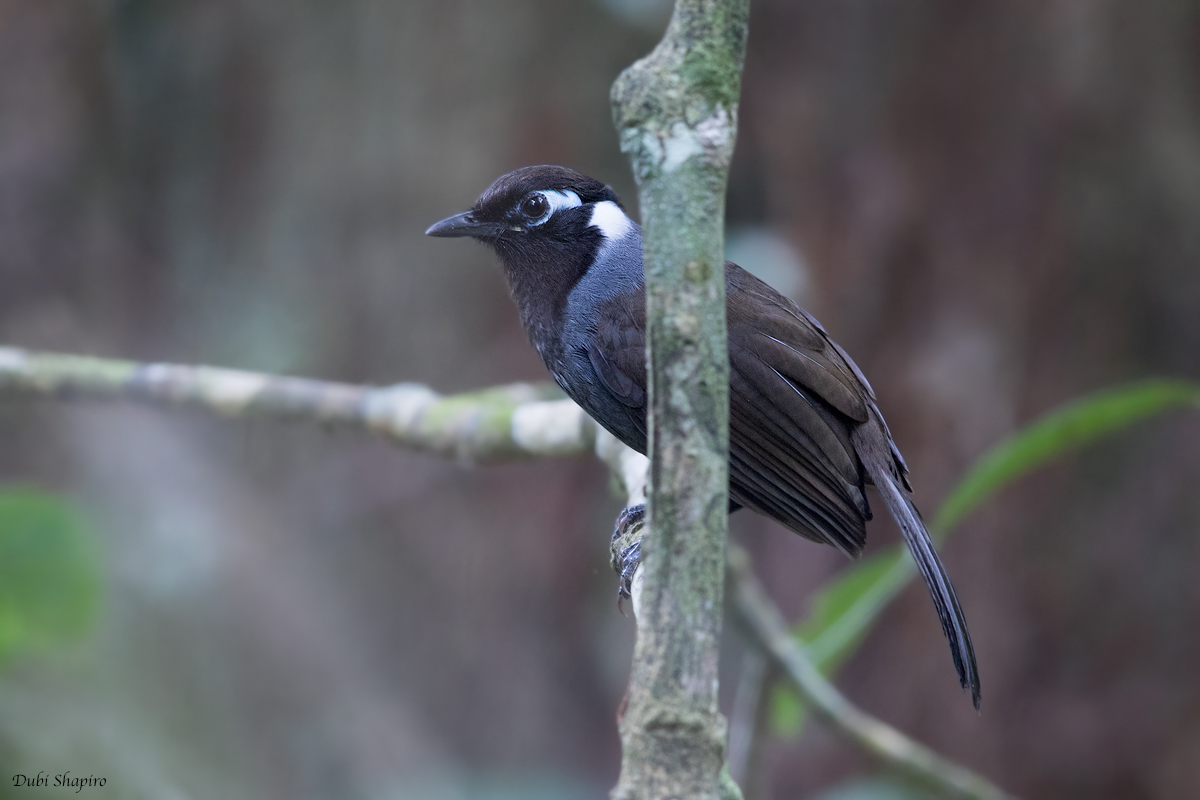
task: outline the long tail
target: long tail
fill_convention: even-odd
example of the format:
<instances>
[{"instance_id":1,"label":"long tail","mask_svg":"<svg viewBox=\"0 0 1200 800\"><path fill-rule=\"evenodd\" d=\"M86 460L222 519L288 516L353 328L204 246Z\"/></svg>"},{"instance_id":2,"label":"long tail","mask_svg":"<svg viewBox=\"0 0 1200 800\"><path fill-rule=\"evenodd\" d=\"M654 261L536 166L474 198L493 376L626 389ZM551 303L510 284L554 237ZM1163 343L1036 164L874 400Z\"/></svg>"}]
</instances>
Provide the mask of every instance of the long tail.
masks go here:
<instances>
[{"instance_id":1,"label":"long tail","mask_svg":"<svg viewBox=\"0 0 1200 800\"><path fill-rule=\"evenodd\" d=\"M951 582L917 510L901 484L897 466L892 457L890 443L881 426L877 427L869 421L852 432L852 439L860 458L889 511L898 524L914 560L928 587L951 650L953 661L962 687L970 690L974 707L979 710L981 697L980 683L973 646L964 615Z\"/></svg>"}]
</instances>

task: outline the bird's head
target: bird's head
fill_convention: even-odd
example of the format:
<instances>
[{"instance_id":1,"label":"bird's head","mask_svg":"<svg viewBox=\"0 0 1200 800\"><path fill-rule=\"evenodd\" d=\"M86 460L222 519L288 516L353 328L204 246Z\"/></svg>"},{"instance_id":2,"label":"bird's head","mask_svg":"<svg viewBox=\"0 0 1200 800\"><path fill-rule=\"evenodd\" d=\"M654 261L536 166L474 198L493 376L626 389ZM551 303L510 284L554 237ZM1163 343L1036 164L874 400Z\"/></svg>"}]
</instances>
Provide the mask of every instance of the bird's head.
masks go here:
<instances>
[{"instance_id":1,"label":"bird's head","mask_svg":"<svg viewBox=\"0 0 1200 800\"><path fill-rule=\"evenodd\" d=\"M438 222L425 231L427 235L439 237L472 237L493 247L507 265L519 264L524 270L536 265L564 267L589 261L604 242L621 239L637 228L625 214L616 193L605 184L566 168L554 166L535 166L521 168L500 177L482 194L471 209Z\"/></svg>"}]
</instances>

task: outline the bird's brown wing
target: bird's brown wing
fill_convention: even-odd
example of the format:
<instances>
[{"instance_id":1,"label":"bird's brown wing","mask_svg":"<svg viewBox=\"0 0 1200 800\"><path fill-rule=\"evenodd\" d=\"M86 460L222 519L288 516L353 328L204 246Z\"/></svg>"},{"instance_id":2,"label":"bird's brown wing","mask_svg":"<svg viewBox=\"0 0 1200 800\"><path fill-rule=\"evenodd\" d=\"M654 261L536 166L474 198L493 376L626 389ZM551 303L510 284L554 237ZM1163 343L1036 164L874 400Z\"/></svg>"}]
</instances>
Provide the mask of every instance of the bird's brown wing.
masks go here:
<instances>
[{"instance_id":1,"label":"bird's brown wing","mask_svg":"<svg viewBox=\"0 0 1200 800\"><path fill-rule=\"evenodd\" d=\"M765 284L734 265L727 265L727 279L731 374L731 473L736 473L739 436L757 440L748 450L758 453L777 447L789 482L806 482L811 492L797 492L802 512L786 519L775 510L766 512L805 536L814 530L824 539L855 555L861 548L865 537L864 522L870 515L861 489L866 480L874 482L900 530L928 587L951 650L961 685L970 689L976 709L980 702L980 681L966 619L948 576L909 494L906 467L875 404L873 392L852 360L833 342L814 319ZM756 490L761 492L763 468L749 470ZM731 495L736 496L740 479L731 478ZM793 444L784 450L780 442Z\"/></svg>"},{"instance_id":2,"label":"bird's brown wing","mask_svg":"<svg viewBox=\"0 0 1200 800\"><path fill-rule=\"evenodd\" d=\"M733 504L750 507L808 538L833 545L853 556L860 552L865 542L865 521L871 515L862 492L862 473L849 437L850 424L866 419L868 398L854 372L815 324L797 307L736 265L727 264L728 315L730 330L730 498ZM645 311L641 294L613 299L600 307L588 357L600 381L611 394L639 418L642 440L630 445L645 451Z\"/></svg>"},{"instance_id":3,"label":"bird's brown wing","mask_svg":"<svg viewBox=\"0 0 1200 800\"><path fill-rule=\"evenodd\" d=\"M850 439L851 427L867 419L869 391L815 322L790 301L736 265L727 262L727 306L730 341L730 405L731 495L736 501L769 516L808 538L834 545L850 555L858 555L865 543L865 522L871 515L863 493L862 469Z\"/></svg>"}]
</instances>

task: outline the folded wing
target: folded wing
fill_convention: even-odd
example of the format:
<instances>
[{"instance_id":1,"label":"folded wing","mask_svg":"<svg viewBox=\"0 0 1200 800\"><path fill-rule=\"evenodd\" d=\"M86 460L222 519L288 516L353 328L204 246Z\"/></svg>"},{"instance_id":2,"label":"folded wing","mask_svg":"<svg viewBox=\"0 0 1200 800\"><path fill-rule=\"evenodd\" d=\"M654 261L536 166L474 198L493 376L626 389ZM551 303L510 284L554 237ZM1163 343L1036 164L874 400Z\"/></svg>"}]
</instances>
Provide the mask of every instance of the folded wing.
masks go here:
<instances>
[{"instance_id":1,"label":"folded wing","mask_svg":"<svg viewBox=\"0 0 1200 800\"><path fill-rule=\"evenodd\" d=\"M833 545L851 555L857 555L865 543L865 522L871 515L862 492L863 477L850 440L850 425L868 418L863 391L853 370L810 317L766 285L732 263L726 263L730 335L730 499L736 505L750 507L811 539ZM645 311L641 294L613 298L598 309L596 328L587 355L602 385L640 419L641 440L626 443L645 452Z\"/></svg>"},{"instance_id":2,"label":"folded wing","mask_svg":"<svg viewBox=\"0 0 1200 800\"><path fill-rule=\"evenodd\" d=\"M730 506L745 506L772 518L805 537L832 545L855 557L865 545L865 523L872 516L863 491L865 482L874 482L895 519L929 589L951 651L961 684L970 690L975 707L979 706L980 684L970 635L957 596L909 494L905 465L875 404L873 392L857 367L806 312L739 267L726 262L730 373ZM640 422L640 440L626 442L645 453L645 311L640 294L616 299L603 308L588 356L601 382Z\"/></svg>"}]
</instances>

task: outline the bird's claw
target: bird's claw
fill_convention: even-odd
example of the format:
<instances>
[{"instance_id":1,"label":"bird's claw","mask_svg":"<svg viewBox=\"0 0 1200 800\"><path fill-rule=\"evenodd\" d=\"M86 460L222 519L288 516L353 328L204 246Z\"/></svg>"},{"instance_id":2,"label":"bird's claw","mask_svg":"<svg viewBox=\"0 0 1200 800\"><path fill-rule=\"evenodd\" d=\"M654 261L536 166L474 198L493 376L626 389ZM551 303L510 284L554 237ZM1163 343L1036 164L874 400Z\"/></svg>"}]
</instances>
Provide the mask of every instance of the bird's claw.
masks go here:
<instances>
[{"instance_id":1,"label":"bird's claw","mask_svg":"<svg viewBox=\"0 0 1200 800\"><path fill-rule=\"evenodd\" d=\"M619 575L618 598L618 608L623 599L631 597L631 592L633 577L641 561L641 541L645 520L645 503L623 509L617 519L611 543L611 561L613 569Z\"/></svg>"}]
</instances>

